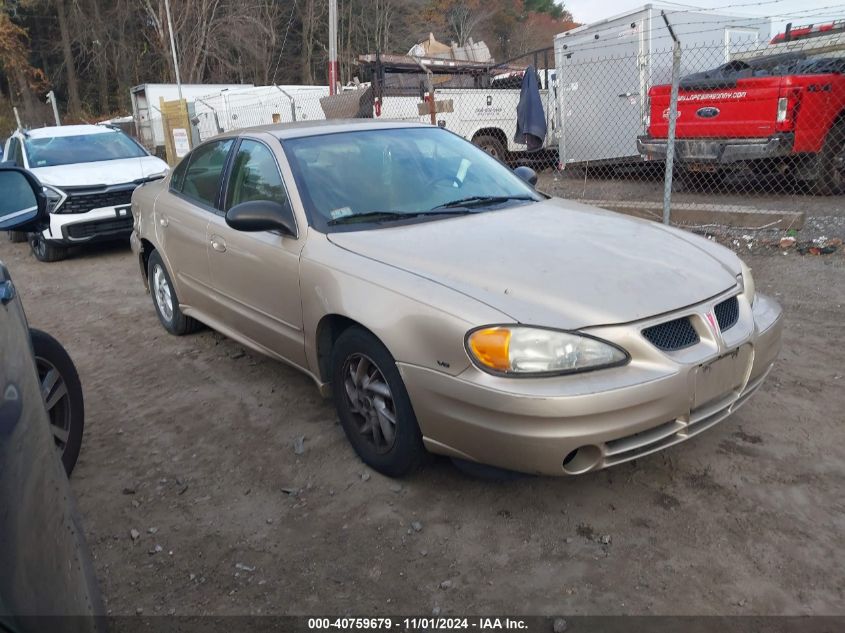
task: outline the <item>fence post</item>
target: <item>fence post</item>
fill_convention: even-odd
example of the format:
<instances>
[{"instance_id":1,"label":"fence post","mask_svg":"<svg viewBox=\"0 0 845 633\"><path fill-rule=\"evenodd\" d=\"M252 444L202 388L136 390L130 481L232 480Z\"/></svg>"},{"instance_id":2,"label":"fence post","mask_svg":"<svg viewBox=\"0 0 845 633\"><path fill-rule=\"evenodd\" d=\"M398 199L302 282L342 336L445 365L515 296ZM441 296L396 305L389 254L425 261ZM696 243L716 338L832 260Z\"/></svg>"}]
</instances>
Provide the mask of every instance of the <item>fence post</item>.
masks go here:
<instances>
[{"instance_id":1,"label":"fence post","mask_svg":"<svg viewBox=\"0 0 845 633\"><path fill-rule=\"evenodd\" d=\"M667 149L665 167L665 174L663 204L663 223L668 225L670 221L673 171L678 98L680 75L681 51L680 42L676 36L664 11L660 12L674 42L671 81L671 93L669 109L669 123L667 139Z\"/></svg>"},{"instance_id":2,"label":"fence post","mask_svg":"<svg viewBox=\"0 0 845 633\"><path fill-rule=\"evenodd\" d=\"M285 96L289 100L292 120L292 122L296 122L297 120L295 100L290 94L280 87L274 83L274 87Z\"/></svg>"}]
</instances>

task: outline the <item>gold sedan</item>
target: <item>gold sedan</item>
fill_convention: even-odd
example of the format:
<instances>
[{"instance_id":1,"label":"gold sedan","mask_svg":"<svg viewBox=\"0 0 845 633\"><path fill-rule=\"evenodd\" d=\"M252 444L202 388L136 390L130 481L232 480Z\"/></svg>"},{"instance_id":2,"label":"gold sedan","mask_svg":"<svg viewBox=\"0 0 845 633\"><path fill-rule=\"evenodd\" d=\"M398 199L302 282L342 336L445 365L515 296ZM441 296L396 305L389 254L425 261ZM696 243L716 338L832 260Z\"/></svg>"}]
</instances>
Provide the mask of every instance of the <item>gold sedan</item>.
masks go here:
<instances>
[{"instance_id":1,"label":"gold sedan","mask_svg":"<svg viewBox=\"0 0 845 633\"><path fill-rule=\"evenodd\" d=\"M690 233L541 194L532 187L537 176L524 166L514 171L456 135L439 128L416 124L349 121L270 126L224 134L195 147L164 180L139 187L133 195L134 232L131 239L161 324L174 335L188 334L202 323L255 350L299 368L313 378L324 394L333 396L345 433L364 463L392 477L410 473L430 452L528 473L572 476L637 458L685 440L719 422L748 400L769 373L781 345L781 310L775 301L756 292L750 271L732 251Z\"/></svg>"}]
</instances>

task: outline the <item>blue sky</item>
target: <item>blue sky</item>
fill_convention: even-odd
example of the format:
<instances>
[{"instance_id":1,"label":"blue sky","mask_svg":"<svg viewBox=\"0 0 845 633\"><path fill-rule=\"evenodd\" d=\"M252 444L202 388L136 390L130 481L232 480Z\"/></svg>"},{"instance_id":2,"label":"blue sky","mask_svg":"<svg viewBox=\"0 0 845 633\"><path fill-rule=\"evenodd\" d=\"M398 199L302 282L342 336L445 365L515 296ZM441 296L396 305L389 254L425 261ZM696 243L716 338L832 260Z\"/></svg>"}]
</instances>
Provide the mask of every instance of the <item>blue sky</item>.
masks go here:
<instances>
[{"instance_id":1,"label":"blue sky","mask_svg":"<svg viewBox=\"0 0 845 633\"><path fill-rule=\"evenodd\" d=\"M845 0L756 0L699 0L688 4L684 3L686 7L717 9L725 7L724 12L737 15L760 16L773 16L773 33L781 31L787 22L792 21L796 25L829 21L835 18L845 19ZM641 7L646 4L646 0L606 0L599 2L595 0L565 0L565 6L573 15L575 20L582 23L588 23ZM679 3L664 3L674 6Z\"/></svg>"}]
</instances>

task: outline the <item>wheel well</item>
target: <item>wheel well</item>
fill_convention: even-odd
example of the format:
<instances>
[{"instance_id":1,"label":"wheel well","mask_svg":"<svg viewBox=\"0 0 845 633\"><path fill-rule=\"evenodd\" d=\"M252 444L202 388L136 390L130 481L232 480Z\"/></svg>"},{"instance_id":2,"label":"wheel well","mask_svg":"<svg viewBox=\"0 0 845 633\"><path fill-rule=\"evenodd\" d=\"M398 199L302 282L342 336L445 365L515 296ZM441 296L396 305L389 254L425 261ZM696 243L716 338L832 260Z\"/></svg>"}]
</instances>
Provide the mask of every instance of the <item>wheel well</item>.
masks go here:
<instances>
[{"instance_id":1,"label":"wheel well","mask_svg":"<svg viewBox=\"0 0 845 633\"><path fill-rule=\"evenodd\" d=\"M331 354L335 343L342 333L351 327L356 326L371 332L368 328L353 319L337 314L327 314L318 322L316 337L319 378L326 383L331 381Z\"/></svg>"},{"instance_id":2,"label":"wheel well","mask_svg":"<svg viewBox=\"0 0 845 633\"><path fill-rule=\"evenodd\" d=\"M141 275L144 279L144 283L148 284L150 279L147 279L147 271L149 270L150 256L156 248L149 240L141 238L141 251L138 257L138 263L141 267Z\"/></svg>"},{"instance_id":3,"label":"wheel well","mask_svg":"<svg viewBox=\"0 0 845 633\"><path fill-rule=\"evenodd\" d=\"M141 238L141 242L142 248L140 254L140 262L142 270L142 274L145 280L147 279L148 264L150 256L154 250L156 250L152 243L149 240Z\"/></svg>"},{"instance_id":4,"label":"wheel well","mask_svg":"<svg viewBox=\"0 0 845 633\"><path fill-rule=\"evenodd\" d=\"M475 133L472 138L473 143L479 136L490 136L496 139L503 144L503 148L506 152L508 148L507 138L504 132L498 128L483 128Z\"/></svg>"}]
</instances>

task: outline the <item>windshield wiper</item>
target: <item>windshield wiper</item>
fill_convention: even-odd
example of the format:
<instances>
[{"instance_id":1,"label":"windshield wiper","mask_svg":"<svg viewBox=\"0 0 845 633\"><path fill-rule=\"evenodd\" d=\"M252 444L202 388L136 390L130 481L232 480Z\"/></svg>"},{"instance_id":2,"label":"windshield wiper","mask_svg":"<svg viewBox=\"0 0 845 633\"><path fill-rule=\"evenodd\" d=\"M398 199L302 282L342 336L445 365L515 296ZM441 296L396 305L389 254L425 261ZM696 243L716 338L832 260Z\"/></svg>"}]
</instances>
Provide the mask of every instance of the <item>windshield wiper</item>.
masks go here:
<instances>
[{"instance_id":1,"label":"windshield wiper","mask_svg":"<svg viewBox=\"0 0 845 633\"><path fill-rule=\"evenodd\" d=\"M467 210L439 210L438 206L437 208L428 211L410 212L377 211L350 215L333 219L328 222L328 225L348 224L379 221L397 221L427 216L440 215L463 215L471 212Z\"/></svg>"},{"instance_id":2,"label":"windshield wiper","mask_svg":"<svg viewBox=\"0 0 845 633\"><path fill-rule=\"evenodd\" d=\"M462 207L472 208L471 207L510 201L537 201L534 197L530 196L472 196L448 202L433 208L432 211L439 209Z\"/></svg>"}]
</instances>

